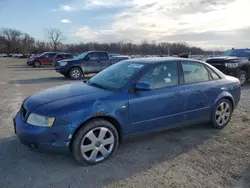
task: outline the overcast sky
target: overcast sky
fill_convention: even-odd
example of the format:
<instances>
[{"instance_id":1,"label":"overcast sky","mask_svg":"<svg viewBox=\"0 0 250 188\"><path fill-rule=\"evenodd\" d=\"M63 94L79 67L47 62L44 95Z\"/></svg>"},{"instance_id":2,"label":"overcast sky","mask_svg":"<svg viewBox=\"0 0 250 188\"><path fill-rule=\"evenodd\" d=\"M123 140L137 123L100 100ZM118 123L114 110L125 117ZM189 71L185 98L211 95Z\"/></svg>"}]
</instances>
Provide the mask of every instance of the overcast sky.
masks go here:
<instances>
[{"instance_id":1,"label":"overcast sky","mask_svg":"<svg viewBox=\"0 0 250 188\"><path fill-rule=\"evenodd\" d=\"M28 33L34 37L40 39L44 39L44 30L53 27L61 29L67 39L67 42L84 42L93 41L104 42L123 41L140 42L144 40L160 42L171 41L185 41L192 45L197 45L207 49L213 48L250 47L250 0L45 0L41 1L29 0L0 0L0 27L5 27L16 28Z\"/></svg>"}]
</instances>

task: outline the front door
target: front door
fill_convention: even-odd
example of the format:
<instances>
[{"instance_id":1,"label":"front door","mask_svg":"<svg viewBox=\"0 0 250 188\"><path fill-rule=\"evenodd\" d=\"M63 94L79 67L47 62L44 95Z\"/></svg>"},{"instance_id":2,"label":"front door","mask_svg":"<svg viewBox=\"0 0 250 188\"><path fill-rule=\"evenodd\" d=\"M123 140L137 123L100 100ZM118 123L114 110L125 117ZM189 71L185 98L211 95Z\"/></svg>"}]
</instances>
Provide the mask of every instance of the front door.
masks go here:
<instances>
[{"instance_id":1,"label":"front door","mask_svg":"<svg viewBox=\"0 0 250 188\"><path fill-rule=\"evenodd\" d=\"M82 67L83 65L83 71L84 69L86 73L96 73L100 72L101 68L100 66L100 62L98 53L94 52L92 52L88 54L83 62Z\"/></svg>"},{"instance_id":2,"label":"front door","mask_svg":"<svg viewBox=\"0 0 250 188\"><path fill-rule=\"evenodd\" d=\"M132 126L131 131L134 133L143 131L147 131L159 129L164 128L171 125L175 125L183 121L184 106L183 105L185 96L183 95L182 86L179 86L179 78L177 62L169 62L158 65L150 70L141 77L136 83L140 82L149 84L151 89L150 91L138 91L129 94L129 116Z\"/></svg>"}]
</instances>

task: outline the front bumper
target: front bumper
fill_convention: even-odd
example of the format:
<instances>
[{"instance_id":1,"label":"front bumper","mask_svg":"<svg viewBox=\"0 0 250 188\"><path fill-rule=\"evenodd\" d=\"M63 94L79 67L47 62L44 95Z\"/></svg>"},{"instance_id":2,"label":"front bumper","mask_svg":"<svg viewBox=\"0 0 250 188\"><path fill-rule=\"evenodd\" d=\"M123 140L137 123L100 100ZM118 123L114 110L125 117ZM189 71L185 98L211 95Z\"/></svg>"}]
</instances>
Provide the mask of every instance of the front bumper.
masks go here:
<instances>
[{"instance_id":1,"label":"front bumper","mask_svg":"<svg viewBox=\"0 0 250 188\"><path fill-rule=\"evenodd\" d=\"M220 66L215 65L211 64L212 65L216 68L222 72L227 75L233 76L237 78L239 77L239 68L230 68L223 66L220 65Z\"/></svg>"},{"instance_id":2,"label":"front bumper","mask_svg":"<svg viewBox=\"0 0 250 188\"><path fill-rule=\"evenodd\" d=\"M61 74L67 74L68 70L66 67L58 66L56 66L55 69L55 71Z\"/></svg>"},{"instance_id":3,"label":"front bumper","mask_svg":"<svg viewBox=\"0 0 250 188\"><path fill-rule=\"evenodd\" d=\"M61 153L68 152L69 150L69 145L71 138L71 132L68 128L64 126L46 127L40 127L31 125L23 121L23 120L19 111L16 116L13 120L14 126L14 131L21 143L29 147L30 149L43 152L52 152Z\"/></svg>"}]
</instances>

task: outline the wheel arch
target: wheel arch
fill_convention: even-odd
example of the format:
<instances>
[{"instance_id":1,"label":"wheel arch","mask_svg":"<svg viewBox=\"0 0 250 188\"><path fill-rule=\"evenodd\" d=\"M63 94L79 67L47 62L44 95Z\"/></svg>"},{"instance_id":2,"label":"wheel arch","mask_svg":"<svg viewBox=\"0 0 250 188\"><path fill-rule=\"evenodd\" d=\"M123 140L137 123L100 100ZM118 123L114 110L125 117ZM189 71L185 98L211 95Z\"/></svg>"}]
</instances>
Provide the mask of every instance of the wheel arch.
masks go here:
<instances>
[{"instance_id":1,"label":"wheel arch","mask_svg":"<svg viewBox=\"0 0 250 188\"><path fill-rule=\"evenodd\" d=\"M232 106L233 111L234 110L235 104L234 98L233 97L230 93L225 91L226 92L223 92L217 97L215 102L214 105L219 101L223 99L227 99L231 102Z\"/></svg>"},{"instance_id":2,"label":"wheel arch","mask_svg":"<svg viewBox=\"0 0 250 188\"><path fill-rule=\"evenodd\" d=\"M83 75L84 73L84 72L81 66L77 65L72 65L68 70L68 74L69 74L72 68L79 68L81 71Z\"/></svg>"},{"instance_id":3,"label":"wheel arch","mask_svg":"<svg viewBox=\"0 0 250 188\"><path fill-rule=\"evenodd\" d=\"M76 128L72 134L72 137L69 144L69 146L71 151L72 145L72 144L78 131L87 123L91 121L100 119L105 120L112 124L116 129L118 133L119 137L119 143L122 139L122 130L121 125L118 120L111 116L94 116L96 117L92 117L84 121Z\"/></svg>"}]
</instances>

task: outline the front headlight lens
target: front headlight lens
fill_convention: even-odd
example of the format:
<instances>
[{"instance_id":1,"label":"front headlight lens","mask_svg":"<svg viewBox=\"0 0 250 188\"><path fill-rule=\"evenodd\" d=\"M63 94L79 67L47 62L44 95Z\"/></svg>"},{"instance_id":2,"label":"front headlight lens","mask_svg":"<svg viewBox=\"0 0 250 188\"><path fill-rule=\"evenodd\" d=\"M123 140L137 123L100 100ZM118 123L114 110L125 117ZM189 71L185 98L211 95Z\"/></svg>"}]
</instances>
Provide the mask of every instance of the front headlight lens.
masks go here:
<instances>
[{"instance_id":1,"label":"front headlight lens","mask_svg":"<svg viewBox=\"0 0 250 188\"><path fill-rule=\"evenodd\" d=\"M238 63L226 63L225 66L229 68L234 68L238 67Z\"/></svg>"},{"instance_id":2,"label":"front headlight lens","mask_svg":"<svg viewBox=\"0 0 250 188\"><path fill-rule=\"evenodd\" d=\"M67 64L67 62L60 62L60 66L66 66Z\"/></svg>"},{"instance_id":3,"label":"front headlight lens","mask_svg":"<svg viewBox=\"0 0 250 188\"><path fill-rule=\"evenodd\" d=\"M28 118L27 121L27 123L35 126L47 127L51 127L54 123L55 119L54 117L49 117L36 114L32 113L31 113Z\"/></svg>"}]
</instances>

